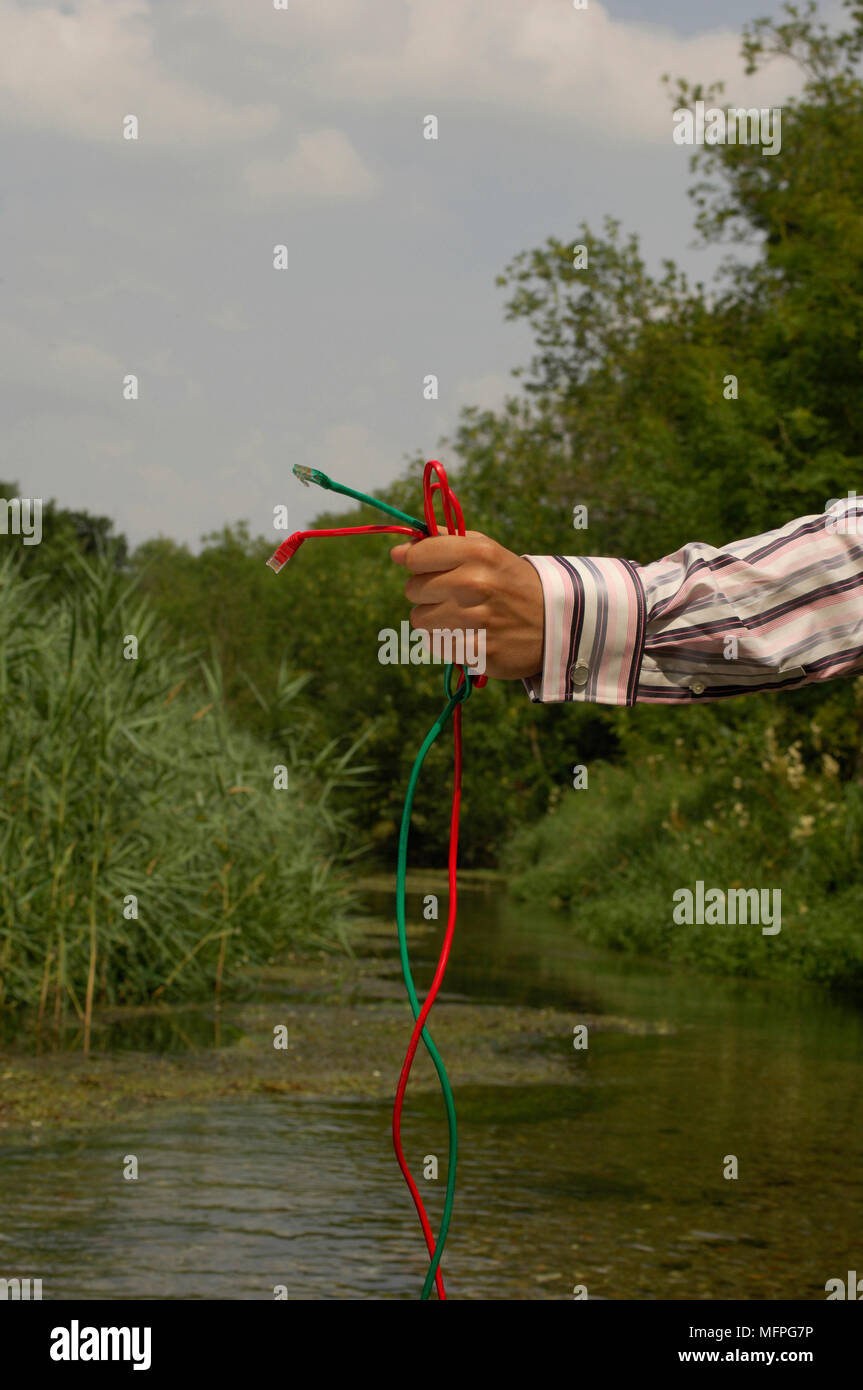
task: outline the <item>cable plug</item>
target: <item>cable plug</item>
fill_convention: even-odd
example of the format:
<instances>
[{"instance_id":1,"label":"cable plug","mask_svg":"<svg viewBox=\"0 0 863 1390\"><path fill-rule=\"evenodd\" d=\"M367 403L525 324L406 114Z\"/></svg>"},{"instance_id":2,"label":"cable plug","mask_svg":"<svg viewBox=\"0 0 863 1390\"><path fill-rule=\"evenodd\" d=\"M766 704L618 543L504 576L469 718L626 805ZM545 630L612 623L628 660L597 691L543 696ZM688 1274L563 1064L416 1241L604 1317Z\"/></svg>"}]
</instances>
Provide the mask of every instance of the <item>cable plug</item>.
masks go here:
<instances>
[{"instance_id":1,"label":"cable plug","mask_svg":"<svg viewBox=\"0 0 863 1390\"><path fill-rule=\"evenodd\" d=\"M285 539L269 559L265 563L277 574L293 556L305 538L302 533L297 532Z\"/></svg>"},{"instance_id":2,"label":"cable plug","mask_svg":"<svg viewBox=\"0 0 863 1390\"><path fill-rule=\"evenodd\" d=\"M331 486L331 481L326 475L319 470L303 465L295 464L292 468L292 472L301 482L305 486L314 483L319 486L329 489Z\"/></svg>"}]
</instances>

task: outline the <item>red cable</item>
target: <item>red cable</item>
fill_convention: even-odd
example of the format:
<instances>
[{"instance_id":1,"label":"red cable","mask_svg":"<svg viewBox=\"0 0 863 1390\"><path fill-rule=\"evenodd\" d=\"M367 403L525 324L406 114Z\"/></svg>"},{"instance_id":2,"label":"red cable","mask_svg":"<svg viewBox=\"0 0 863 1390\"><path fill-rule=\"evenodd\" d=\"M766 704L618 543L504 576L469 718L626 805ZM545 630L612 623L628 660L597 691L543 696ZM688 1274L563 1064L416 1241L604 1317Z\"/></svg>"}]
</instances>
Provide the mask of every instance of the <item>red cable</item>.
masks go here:
<instances>
[{"instance_id":1,"label":"red cable","mask_svg":"<svg viewBox=\"0 0 863 1390\"><path fill-rule=\"evenodd\" d=\"M400 1075L393 1111L393 1141L398 1163L416 1207L430 1257L434 1255L435 1241L421 1196L407 1166L401 1139L401 1122L404 1098L413 1062L425 1024L444 978L453 938L457 909L457 860L462 771L462 749L461 704L457 704L453 714L454 756L454 777L448 865L449 889L449 904L447 925L432 985L416 1020ZM448 483L445 471L437 459L426 462L423 478L424 516L431 537L439 534L434 508L434 493L440 493L448 533L464 536L465 532L462 510L455 494ZM446 1300L446 1295L441 1272L439 1266L435 1278L439 1299ZM460 668L457 690L465 682L464 669ZM474 678L474 684L480 686L486 683L485 675ZM438 480L431 483L432 471Z\"/></svg>"},{"instance_id":2,"label":"red cable","mask_svg":"<svg viewBox=\"0 0 863 1390\"><path fill-rule=\"evenodd\" d=\"M424 538L424 533L410 527L394 524L392 525L375 525L300 531L291 534L278 548L266 563L277 573L295 553L304 540L313 537L318 538L339 537L348 535L393 533L402 534L415 539Z\"/></svg>"},{"instance_id":3,"label":"red cable","mask_svg":"<svg viewBox=\"0 0 863 1390\"><path fill-rule=\"evenodd\" d=\"M462 770L461 703L453 711L454 757L454 776L448 864L449 904L447 925L431 988L416 1020L400 1075L393 1111L393 1140L397 1159L417 1210L430 1258L435 1254L435 1241L423 1202L406 1162L401 1139L401 1122L404 1098L414 1059L424 1027L443 980L449 958L457 913L457 859ZM424 514L429 536L438 536L439 530L434 510L434 494L439 492L448 534L465 536L462 508L448 481L443 467L436 459L426 462L423 477ZM396 533L421 541L425 534L410 527L393 524L321 529L295 532L282 543L267 563L277 572L296 552L303 541L311 537L325 538L350 535ZM439 1266L435 1278L439 1299L446 1300L446 1294ZM473 683L478 689L487 683L485 674L473 677ZM458 690L463 685L465 678L464 668L459 667ZM436 475L436 481L431 481L432 472Z\"/></svg>"},{"instance_id":4,"label":"red cable","mask_svg":"<svg viewBox=\"0 0 863 1390\"><path fill-rule=\"evenodd\" d=\"M447 925L441 951L432 984L425 1002L416 1020L398 1083L393 1112L393 1139L397 1160L414 1202L422 1227L430 1259L435 1254L435 1241L421 1197L407 1165L403 1150L401 1136L401 1121L404 1098L413 1062L425 1024L442 982L448 962L456 918L457 902L457 854L462 765L461 708L460 703L453 713L454 743L454 783L449 856L449 907ZM439 1299L446 1300L446 1294L439 1266L435 1278Z\"/></svg>"}]
</instances>

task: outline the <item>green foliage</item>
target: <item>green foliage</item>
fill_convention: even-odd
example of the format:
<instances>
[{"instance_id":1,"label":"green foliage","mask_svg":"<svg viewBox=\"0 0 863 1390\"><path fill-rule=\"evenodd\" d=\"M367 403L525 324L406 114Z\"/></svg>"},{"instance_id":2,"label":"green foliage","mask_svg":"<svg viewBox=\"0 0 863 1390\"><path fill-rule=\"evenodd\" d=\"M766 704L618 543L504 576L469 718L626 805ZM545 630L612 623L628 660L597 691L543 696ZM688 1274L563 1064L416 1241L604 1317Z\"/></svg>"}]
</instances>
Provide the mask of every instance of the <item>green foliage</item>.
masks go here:
<instances>
[{"instance_id":1,"label":"green foliage","mask_svg":"<svg viewBox=\"0 0 863 1390\"><path fill-rule=\"evenodd\" d=\"M262 736L270 733L250 694L249 682L264 684L279 658L311 677L301 703L309 745L365 734L364 757L371 769L361 788L344 792L343 805L361 818L373 852L385 864L394 857L405 787L417 748L445 701L442 666L383 666L378 662L379 633L406 620L405 572L388 562L388 538L309 542L277 577L263 563L273 545L239 541L237 531L210 538L198 558L159 541L136 553L143 584L172 628L191 642L213 639L225 670L226 690L233 706ZM570 734L578 716L574 710L545 710L546 724L560 728L558 741L538 739L536 715L522 689L495 683L473 694L464 714L465 771L462 864L494 864L501 840L522 817L542 814L550 788L565 774ZM431 864L445 856L449 833L452 744L448 737L431 751L418 789L409 854L411 863ZM593 710L582 719L587 728L599 721L608 730L607 716ZM339 515L341 524L357 524L359 513ZM615 745L610 733L599 743L610 753ZM315 519L323 524L334 519L328 514Z\"/></svg>"},{"instance_id":2,"label":"green foliage","mask_svg":"<svg viewBox=\"0 0 863 1390\"><path fill-rule=\"evenodd\" d=\"M815 5L788 6L782 20L758 20L744 33L742 57L751 72L777 55L796 61L806 77L803 93L782 105L782 152L770 158L747 144L704 146L693 155L695 226L706 242L729 244L729 258L716 285L691 284L670 260L650 274L634 237L608 218L598 233L584 224L516 256L499 277L508 318L528 323L536 345L531 361L514 373L513 393L499 411L467 409L437 450L460 496L469 528L487 532L518 553L611 554L649 563L696 539L722 545L815 512L860 483L863 440L863 93L856 66L863 51L863 5L848 2L845 28L834 34L818 21ZM464 715L466 768L460 857L465 865L493 864L514 829L530 826L515 843L520 885L579 906L579 920L600 940L697 957L722 969L767 970L771 961L811 978L852 979L860 969L853 920L863 892L854 858L863 770L860 709L853 681L781 695L663 709L531 705L519 684L494 683L472 696ZM380 666L378 633L408 617L403 574L387 561L387 538L310 543L277 578L263 564L273 547L238 524L206 538L200 555L162 538L139 548L129 566L186 655L215 652L231 717L272 750L282 741L338 761L360 737L372 772L362 787L344 777L329 801L359 816L374 853L389 864L394 856L404 787L414 753L444 699L441 667ZM791 907L780 938L716 939L696 929L673 941L667 929L669 884L679 883L683 842L695 877L724 882L730 862L757 881L758 856L768 853ZM409 858L423 864L444 862L449 826L450 748L435 747L419 789ZM109 542L110 523L53 509L56 544L34 548L25 563L53 590L66 584L57 556ZM411 513L419 513L422 459L416 456L382 497ZM259 697L281 665L309 678L281 707ZM761 756L770 738L804 758L806 785L787 786L777 753ZM591 767L595 794L562 809L575 762ZM722 88L678 82L672 106L713 99ZM317 524L379 521L367 508L322 513ZM589 530L571 527L575 504L588 506ZM674 802L683 828L659 832ZM573 246L587 246L588 268L573 267ZM733 783L760 766L745 795ZM738 380L738 399L723 394L730 373ZM266 838L267 817L246 823ZM817 763L826 754L836 761L829 776Z\"/></svg>"},{"instance_id":3,"label":"green foliage","mask_svg":"<svg viewBox=\"0 0 863 1390\"><path fill-rule=\"evenodd\" d=\"M0 533L0 559L7 554L16 554L26 576L41 575L47 580L42 596L61 591L66 581L64 566L68 560L78 555L93 556L110 553L117 568L122 569L128 561L128 547L125 537L114 535L114 522L106 516L96 516L86 511L61 508L53 499L43 502L41 513L41 540L39 544L25 544L18 535ZM0 481L0 499L20 498L21 494L17 483Z\"/></svg>"},{"instance_id":4,"label":"green foliage","mask_svg":"<svg viewBox=\"0 0 863 1390\"><path fill-rule=\"evenodd\" d=\"M705 240L749 240L760 254L729 266L715 289L691 283L669 260L652 276L639 253L638 239L607 218L600 235L585 225L516 256L497 281L507 291L506 316L528 322L537 347L530 363L514 373L514 392L500 411L467 409L439 450L463 503L467 523L520 553L613 554L648 563L696 539L720 545L817 511L859 482L863 449L863 396L859 388L863 342L863 92L852 67L863 42L863 8L853 5L847 34L826 37L807 9L782 24L760 20L744 37L743 58L752 67L781 52L801 63L809 83L800 99L783 104L783 152L769 159L747 144L704 146L695 156L697 225ZM379 666L378 632L407 618L403 573L388 564L385 538L306 545L277 580L263 565L270 546L237 527L210 538L198 558L166 542L153 542L134 558L150 565L142 578L171 622L194 644L216 641L232 705L264 733L243 673L261 682L278 652L311 675L309 717L317 739L366 733L375 773L360 797L351 795L383 860L393 856L403 789L413 753L443 700L440 669ZM502 841L515 826L542 813L574 762L620 758L631 728L649 727L660 747L691 727L690 712L531 707L519 683L478 691L465 712L466 765L463 863L494 863ZM447 754L437 749L419 791L411 859L425 864L443 859L448 831ZM780 698L800 723L814 713L844 738L849 693L833 686ZM382 496L409 512L420 511L421 457ZM719 723L756 717L746 699L704 716ZM361 508L319 516L318 525L379 520ZM680 83L673 103L709 97L716 90ZM843 741L839 754L843 778L860 776L856 757ZM588 506L589 530L573 530L572 507ZM573 268L573 246L587 246L588 268ZM725 378L738 377L739 399L724 398Z\"/></svg>"},{"instance_id":5,"label":"green foliage","mask_svg":"<svg viewBox=\"0 0 863 1390\"><path fill-rule=\"evenodd\" d=\"M694 731L689 745L681 736L672 751L646 752L625 768L600 763L591 768L589 790L564 790L543 822L518 831L505 856L515 897L571 910L580 936L607 947L648 953L722 973L793 977L853 988L863 987L863 938L858 925L863 893L857 870L863 845L863 787L857 782L842 782L838 760L825 749L824 731L815 720L790 744L781 743L774 725L757 718L737 728L721 725ZM781 931L764 936L758 923L675 925L673 893L682 888L694 892L698 879L708 888L781 890ZM858 732L863 721L863 677L853 683Z\"/></svg>"},{"instance_id":6,"label":"green foliage","mask_svg":"<svg viewBox=\"0 0 863 1390\"><path fill-rule=\"evenodd\" d=\"M357 774L353 750L322 749L313 757L292 739L270 746L236 725L227 713L218 665L177 658L151 608L119 573L111 555L73 560L62 595L45 601L46 578L25 576L12 555L0 561L0 852L5 869L0 896L0 1003L41 1005L59 1016L67 1004L88 1020L94 1003L135 1002L203 993L296 942L330 942L341 928L349 900L330 866L345 853L346 818L331 805L334 791ZM269 718L290 710L302 683L282 669ZM289 791L274 790L275 763L288 767ZM138 659L124 659L124 644L131 633L138 639ZM130 893L138 897L138 919L123 915Z\"/></svg>"}]
</instances>

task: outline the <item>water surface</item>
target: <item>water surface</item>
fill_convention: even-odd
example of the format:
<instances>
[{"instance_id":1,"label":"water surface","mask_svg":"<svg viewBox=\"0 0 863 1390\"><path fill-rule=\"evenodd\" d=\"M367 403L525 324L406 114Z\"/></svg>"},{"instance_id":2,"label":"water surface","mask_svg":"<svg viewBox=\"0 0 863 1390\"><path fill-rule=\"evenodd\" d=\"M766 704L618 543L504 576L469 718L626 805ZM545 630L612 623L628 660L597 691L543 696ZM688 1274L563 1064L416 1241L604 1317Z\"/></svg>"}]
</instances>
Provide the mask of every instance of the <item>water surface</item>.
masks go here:
<instances>
[{"instance_id":1,"label":"water surface","mask_svg":"<svg viewBox=\"0 0 863 1390\"><path fill-rule=\"evenodd\" d=\"M823 1299L825 1280L862 1267L863 1014L858 1006L811 989L709 978L581 948L569 919L510 904L499 890L464 892L447 988L451 999L526 1004L537 1011L531 1046L566 1052L571 1084L457 1087L460 1154L455 1212L445 1263L449 1297L569 1299L576 1284L598 1298ZM291 1299L417 1297L424 1273L422 1238L391 1152L389 1104L357 1100L311 1100L281 1095L228 1101L81 1136L5 1146L3 1162L0 1274L42 1277L44 1298L272 1298L274 1285L286 1285ZM439 1096L420 1095L407 1106L405 1130L415 1173L426 1153L446 1154L446 1125ZM545 1010L567 1013L574 1026L586 1014L613 1015L622 1028L592 1033L587 1051L573 1051L571 1029L547 1028ZM429 982L433 965L432 941L416 953L417 988ZM431 1213L441 1209L443 1179L422 1185ZM139 1158L139 1181L121 1180L126 1154ZM371 894L370 905L384 916L392 912L391 896ZM730 1155L737 1159L738 1180L722 1177ZM500 1049L528 1045L502 1031ZM421 920L421 895L411 896L413 920ZM432 1030L446 1060L446 1029ZM396 969L395 939L387 963Z\"/></svg>"}]
</instances>

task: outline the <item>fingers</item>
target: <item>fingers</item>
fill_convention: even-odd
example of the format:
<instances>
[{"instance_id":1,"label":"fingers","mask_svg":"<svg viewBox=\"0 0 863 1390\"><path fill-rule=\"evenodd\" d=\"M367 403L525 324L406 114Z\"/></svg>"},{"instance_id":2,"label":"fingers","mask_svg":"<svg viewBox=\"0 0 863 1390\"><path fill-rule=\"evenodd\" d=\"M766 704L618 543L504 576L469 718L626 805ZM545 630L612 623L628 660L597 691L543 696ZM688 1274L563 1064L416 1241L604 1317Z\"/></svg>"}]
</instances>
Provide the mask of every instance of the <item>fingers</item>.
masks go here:
<instances>
[{"instance_id":1,"label":"fingers","mask_svg":"<svg viewBox=\"0 0 863 1390\"><path fill-rule=\"evenodd\" d=\"M409 614L410 625L415 630L424 630L430 633L436 628L442 628L443 624L438 621L436 616L437 610L437 605L420 605L412 608Z\"/></svg>"},{"instance_id":2,"label":"fingers","mask_svg":"<svg viewBox=\"0 0 863 1390\"><path fill-rule=\"evenodd\" d=\"M420 573L411 575L406 582L404 592L406 598L414 603L436 603L454 595L458 590L458 586L454 582L450 572L435 571L429 574Z\"/></svg>"},{"instance_id":3,"label":"fingers","mask_svg":"<svg viewBox=\"0 0 863 1390\"><path fill-rule=\"evenodd\" d=\"M478 622L470 624L466 623L466 614L459 606L451 603L422 603L410 609L409 618L411 627L416 630L422 629L428 632L448 630L455 632L464 632L469 627L478 628L484 625Z\"/></svg>"},{"instance_id":4,"label":"fingers","mask_svg":"<svg viewBox=\"0 0 863 1390\"><path fill-rule=\"evenodd\" d=\"M404 565L406 561L406 556L411 547L419 542L408 541L400 543L392 548L390 552L390 557L393 562L397 564Z\"/></svg>"},{"instance_id":5,"label":"fingers","mask_svg":"<svg viewBox=\"0 0 863 1390\"><path fill-rule=\"evenodd\" d=\"M489 544L488 538L478 532L468 532L464 537L444 535L396 545L390 552L390 557L395 563L403 565L415 574L426 573L441 573L453 569L474 559L481 558Z\"/></svg>"}]
</instances>

